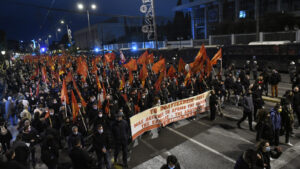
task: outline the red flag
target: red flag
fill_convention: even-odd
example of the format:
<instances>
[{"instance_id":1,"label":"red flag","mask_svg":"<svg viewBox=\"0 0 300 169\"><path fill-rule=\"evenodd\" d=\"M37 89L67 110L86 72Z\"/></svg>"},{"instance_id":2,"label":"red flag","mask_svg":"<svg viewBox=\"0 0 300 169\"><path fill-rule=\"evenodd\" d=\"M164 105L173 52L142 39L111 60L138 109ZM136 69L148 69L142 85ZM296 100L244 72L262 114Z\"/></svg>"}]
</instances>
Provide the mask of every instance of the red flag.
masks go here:
<instances>
[{"instance_id":1,"label":"red flag","mask_svg":"<svg viewBox=\"0 0 300 169\"><path fill-rule=\"evenodd\" d=\"M133 76L131 71L129 71L129 83L132 84L133 82Z\"/></svg>"},{"instance_id":2,"label":"red flag","mask_svg":"<svg viewBox=\"0 0 300 169\"><path fill-rule=\"evenodd\" d=\"M185 86L187 85L191 78L191 71L189 71L185 78L184 82Z\"/></svg>"},{"instance_id":3,"label":"red flag","mask_svg":"<svg viewBox=\"0 0 300 169\"><path fill-rule=\"evenodd\" d=\"M104 85L102 81L103 93L103 98L106 99L106 90Z\"/></svg>"},{"instance_id":4,"label":"red flag","mask_svg":"<svg viewBox=\"0 0 300 169\"><path fill-rule=\"evenodd\" d=\"M105 55L105 58L106 62L111 63L115 60L116 57L114 52L110 53L106 53Z\"/></svg>"},{"instance_id":5,"label":"red flag","mask_svg":"<svg viewBox=\"0 0 300 169\"><path fill-rule=\"evenodd\" d=\"M120 85L119 90L123 90L123 89L125 86L125 78L123 74Z\"/></svg>"},{"instance_id":6,"label":"red flag","mask_svg":"<svg viewBox=\"0 0 300 169\"><path fill-rule=\"evenodd\" d=\"M61 102L63 103L65 100L67 104L69 104L69 100L67 90L66 84L66 80L64 78L61 92Z\"/></svg>"},{"instance_id":7,"label":"red flag","mask_svg":"<svg viewBox=\"0 0 300 169\"><path fill-rule=\"evenodd\" d=\"M126 93L122 94L121 94L123 98L125 101L126 102L128 102L128 98Z\"/></svg>"},{"instance_id":8,"label":"red flag","mask_svg":"<svg viewBox=\"0 0 300 169\"><path fill-rule=\"evenodd\" d=\"M79 110L78 104L74 94L73 90L71 91L72 103L72 109L73 119L73 123L75 121L78 114Z\"/></svg>"},{"instance_id":9,"label":"red flag","mask_svg":"<svg viewBox=\"0 0 300 169\"><path fill-rule=\"evenodd\" d=\"M71 72L69 72L66 77L66 83L67 83L71 82L73 78Z\"/></svg>"},{"instance_id":10,"label":"red flag","mask_svg":"<svg viewBox=\"0 0 300 169\"><path fill-rule=\"evenodd\" d=\"M185 71L185 67L186 63L184 62L182 58L180 58L178 66L178 72L180 72L184 73Z\"/></svg>"},{"instance_id":11,"label":"red flag","mask_svg":"<svg viewBox=\"0 0 300 169\"><path fill-rule=\"evenodd\" d=\"M88 73L88 66L85 60L86 59L79 58L77 61L77 73L81 75L83 77L83 81L85 81L87 77Z\"/></svg>"},{"instance_id":12,"label":"red flag","mask_svg":"<svg viewBox=\"0 0 300 169\"><path fill-rule=\"evenodd\" d=\"M171 66L168 71L168 73L167 73L170 78L174 77L176 72L175 68L171 65Z\"/></svg>"},{"instance_id":13,"label":"red flag","mask_svg":"<svg viewBox=\"0 0 300 169\"><path fill-rule=\"evenodd\" d=\"M164 77L164 71L160 72L159 78L157 80L155 84L155 87L156 91L159 91L161 87L160 88L161 84L161 83Z\"/></svg>"},{"instance_id":14,"label":"red flag","mask_svg":"<svg viewBox=\"0 0 300 169\"><path fill-rule=\"evenodd\" d=\"M110 104L109 100L108 100L105 107L105 113L108 114L110 113L110 107L109 109Z\"/></svg>"},{"instance_id":15,"label":"red flag","mask_svg":"<svg viewBox=\"0 0 300 169\"><path fill-rule=\"evenodd\" d=\"M211 62L210 62L212 66L218 63L217 62L217 61L222 58L222 48L219 49L219 50L211 60Z\"/></svg>"},{"instance_id":16,"label":"red flag","mask_svg":"<svg viewBox=\"0 0 300 169\"><path fill-rule=\"evenodd\" d=\"M140 64L145 64L147 59L148 54L149 55L147 50L138 58L137 63Z\"/></svg>"},{"instance_id":17,"label":"red flag","mask_svg":"<svg viewBox=\"0 0 300 169\"><path fill-rule=\"evenodd\" d=\"M39 93L39 80L38 82L36 92L36 97L38 97Z\"/></svg>"},{"instance_id":18,"label":"red flag","mask_svg":"<svg viewBox=\"0 0 300 169\"><path fill-rule=\"evenodd\" d=\"M76 92L80 99L82 106L85 107L87 106L87 104L83 98L77 86L75 81L74 80L75 79L72 79L73 81L73 86Z\"/></svg>"},{"instance_id":19,"label":"red flag","mask_svg":"<svg viewBox=\"0 0 300 169\"><path fill-rule=\"evenodd\" d=\"M100 91L102 87L101 88L101 84L98 76L96 74L96 81L98 89L98 91Z\"/></svg>"},{"instance_id":20,"label":"red flag","mask_svg":"<svg viewBox=\"0 0 300 169\"><path fill-rule=\"evenodd\" d=\"M146 64L143 64L143 66L141 70L139 76L139 78L141 81L145 81L148 76L148 72L147 69Z\"/></svg>"},{"instance_id":21,"label":"red flag","mask_svg":"<svg viewBox=\"0 0 300 169\"><path fill-rule=\"evenodd\" d=\"M152 67L153 72L156 74L158 74L161 70L165 68L165 59L164 58L154 64Z\"/></svg>"},{"instance_id":22,"label":"red flag","mask_svg":"<svg viewBox=\"0 0 300 169\"><path fill-rule=\"evenodd\" d=\"M145 63L150 64L154 63L154 57L153 52L151 55L150 53L147 57L147 62Z\"/></svg>"},{"instance_id":23,"label":"red flag","mask_svg":"<svg viewBox=\"0 0 300 169\"><path fill-rule=\"evenodd\" d=\"M129 63L122 65L130 71L137 71L137 64L136 60L131 58L132 59L128 62Z\"/></svg>"},{"instance_id":24,"label":"red flag","mask_svg":"<svg viewBox=\"0 0 300 169\"><path fill-rule=\"evenodd\" d=\"M49 81L47 75L46 68L44 67L42 67L42 76L43 80L45 83L49 83Z\"/></svg>"}]
</instances>

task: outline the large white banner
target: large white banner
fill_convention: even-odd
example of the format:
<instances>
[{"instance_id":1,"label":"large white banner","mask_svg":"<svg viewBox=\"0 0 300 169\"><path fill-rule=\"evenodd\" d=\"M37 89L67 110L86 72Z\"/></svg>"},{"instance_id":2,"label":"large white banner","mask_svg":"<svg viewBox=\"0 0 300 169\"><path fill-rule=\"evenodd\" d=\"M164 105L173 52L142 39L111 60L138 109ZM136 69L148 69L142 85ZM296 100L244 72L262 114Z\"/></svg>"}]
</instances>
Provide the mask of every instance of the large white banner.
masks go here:
<instances>
[{"instance_id":1,"label":"large white banner","mask_svg":"<svg viewBox=\"0 0 300 169\"><path fill-rule=\"evenodd\" d=\"M177 101L172 102L164 105L154 107L150 109L144 111L130 118L130 122L132 134L132 140L133 140L145 132L159 127L161 126L165 126L173 122L188 118L194 116L198 113L202 113L209 109L209 97L210 91L208 91L199 95L185 99Z\"/></svg>"}]
</instances>

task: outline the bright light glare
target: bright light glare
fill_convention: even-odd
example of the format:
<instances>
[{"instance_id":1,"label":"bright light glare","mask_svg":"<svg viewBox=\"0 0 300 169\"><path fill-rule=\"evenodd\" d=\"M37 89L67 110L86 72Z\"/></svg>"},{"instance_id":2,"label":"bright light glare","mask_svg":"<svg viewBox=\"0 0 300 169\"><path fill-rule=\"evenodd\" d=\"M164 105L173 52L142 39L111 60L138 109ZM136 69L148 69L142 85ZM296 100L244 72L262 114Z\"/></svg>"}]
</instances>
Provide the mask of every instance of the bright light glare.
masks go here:
<instances>
[{"instance_id":1,"label":"bright light glare","mask_svg":"<svg viewBox=\"0 0 300 169\"><path fill-rule=\"evenodd\" d=\"M132 46L132 50L135 51L137 50L137 46Z\"/></svg>"},{"instance_id":2,"label":"bright light glare","mask_svg":"<svg viewBox=\"0 0 300 169\"><path fill-rule=\"evenodd\" d=\"M77 6L79 10L82 10L84 7L85 6L81 3L78 3Z\"/></svg>"},{"instance_id":3,"label":"bright light glare","mask_svg":"<svg viewBox=\"0 0 300 169\"><path fill-rule=\"evenodd\" d=\"M61 20L60 23L63 24L64 24L64 20Z\"/></svg>"},{"instance_id":4,"label":"bright light glare","mask_svg":"<svg viewBox=\"0 0 300 169\"><path fill-rule=\"evenodd\" d=\"M6 54L6 51L2 50L4 51L1 51L1 54L4 55Z\"/></svg>"},{"instance_id":5,"label":"bright light glare","mask_svg":"<svg viewBox=\"0 0 300 169\"><path fill-rule=\"evenodd\" d=\"M56 30L59 32L61 32L61 29L59 28Z\"/></svg>"},{"instance_id":6,"label":"bright light glare","mask_svg":"<svg viewBox=\"0 0 300 169\"><path fill-rule=\"evenodd\" d=\"M91 7L94 11L97 7L95 4L92 4Z\"/></svg>"},{"instance_id":7,"label":"bright light glare","mask_svg":"<svg viewBox=\"0 0 300 169\"><path fill-rule=\"evenodd\" d=\"M96 53L100 51L100 50L97 46L94 50Z\"/></svg>"}]
</instances>

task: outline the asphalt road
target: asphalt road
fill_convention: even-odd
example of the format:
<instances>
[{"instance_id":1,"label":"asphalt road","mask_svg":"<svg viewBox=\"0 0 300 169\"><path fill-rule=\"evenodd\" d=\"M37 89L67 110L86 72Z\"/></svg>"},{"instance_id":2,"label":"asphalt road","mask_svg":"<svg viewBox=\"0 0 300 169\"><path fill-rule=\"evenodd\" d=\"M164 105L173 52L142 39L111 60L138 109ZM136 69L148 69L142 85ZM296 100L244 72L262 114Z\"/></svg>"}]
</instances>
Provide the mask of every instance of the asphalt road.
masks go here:
<instances>
[{"instance_id":1,"label":"asphalt road","mask_svg":"<svg viewBox=\"0 0 300 169\"><path fill-rule=\"evenodd\" d=\"M242 125L242 129L238 129L236 125L237 121L242 115L242 107L237 107L230 103L227 103L223 111L225 115L223 118L219 117L214 121L212 122L208 120L208 113L199 115L195 120L190 121L186 120L182 120L170 126L149 132L134 141L130 149L129 168L136 169L159 169L166 161L166 157L170 154L176 155L183 169L233 169L236 159L240 156L242 152L249 148L255 148L255 137L256 133L249 130L247 119ZM283 149L283 155L278 159L272 161L272 169L300 169L300 161L298 160L300 156L300 129L296 129L294 138L291 138L291 143L295 145L292 148L285 145L280 145ZM282 76L283 82L279 86L279 96L282 96L286 90L291 89L291 85L287 75ZM66 151L62 151L60 157L60 161L70 162ZM41 162L39 162L36 168L39 169L46 169L47 167ZM269 109L276 103L266 102L265 107ZM280 142L284 144L284 136L280 136ZM40 151L38 147L36 156L40 158ZM12 128L14 136L17 132ZM123 168L118 165L113 168Z\"/></svg>"}]
</instances>

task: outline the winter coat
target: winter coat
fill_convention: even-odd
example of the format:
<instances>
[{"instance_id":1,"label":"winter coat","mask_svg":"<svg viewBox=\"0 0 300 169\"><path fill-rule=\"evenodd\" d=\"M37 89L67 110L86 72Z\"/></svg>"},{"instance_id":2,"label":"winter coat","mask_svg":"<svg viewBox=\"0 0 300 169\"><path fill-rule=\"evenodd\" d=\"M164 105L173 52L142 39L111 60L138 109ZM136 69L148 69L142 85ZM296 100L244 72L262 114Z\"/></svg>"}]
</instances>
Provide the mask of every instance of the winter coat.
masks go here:
<instances>
[{"instance_id":1,"label":"winter coat","mask_svg":"<svg viewBox=\"0 0 300 169\"><path fill-rule=\"evenodd\" d=\"M270 115L270 116L272 123L273 129L274 131L280 129L281 129L281 118L280 113L276 112L278 111L274 109L272 109Z\"/></svg>"},{"instance_id":2,"label":"winter coat","mask_svg":"<svg viewBox=\"0 0 300 169\"><path fill-rule=\"evenodd\" d=\"M279 85L277 84L281 81L281 77L279 73L272 73L270 77L269 82L271 85Z\"/></svg>"},{"instance_id":3,"label":"winter coat","mask_svg":"<svg viewBox=\"0 0 300 169\"><path fill-rule=\"evenodd\" d=\"M58 162L59 153L58 146L54 145L51 145L43 144L41 148L41 160L48 166L57 164Z\"/></svg>"},{"instance_id":4,"label":"winter coat","mask_svg":"<svg viewBox=\"0 0 300 169\"><path fill-rule=\"evenodd\" d=\"M253 112L254 111L254 107L252 97L250 96L245 96L244 99L243 104L244 112Z\"/></svg>"},{"instance_id":5,"label":"winter coat","mask_svg":"<svg viewBox=\"0 0 300 169\"><path fill-rule=\"evenodd\" d=\"M114 139L115 142L116 140L116 143L127 143L127 142L129 138L129 128L128 123L124 120L120 120L122 121L115 121L112 125L112 131Z\"/></svg>"},{"instance_id":6,"label":"winter coat","mask_svg":"<svg viewBox=\"0 0 300 169\"><path fill-rule=\"evenodd\" d=\"M88 154L89 153L85 151L78 147L74 147L70 152L69 155L72 161L73 167L75 169L91 169L91 165L90 165L92 160L91 159Z\"/></svg>"},{"instance_id":7,"label":"winter coat","mask_svg":"<svg viewBox=\"0 0 300 169\"><path fill-rule=\"evenodd\" d=\"M110 144L111 146L107 133L101 133L101 135L98 131L96 132L95 133L93 137L93 147L96 152L102 152L103 147L104 148L108 150L109 148L110 150Z\"/></svg>"}]
</instances>

